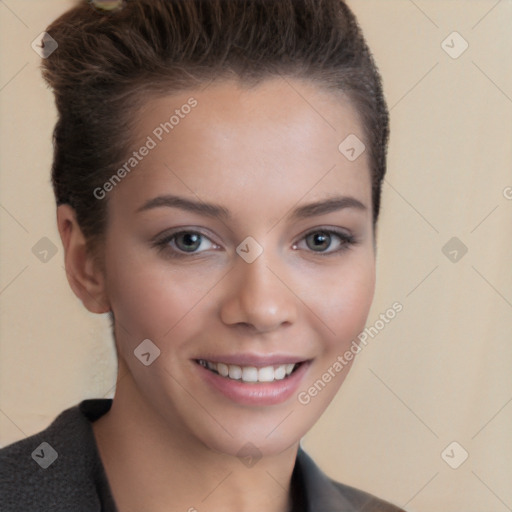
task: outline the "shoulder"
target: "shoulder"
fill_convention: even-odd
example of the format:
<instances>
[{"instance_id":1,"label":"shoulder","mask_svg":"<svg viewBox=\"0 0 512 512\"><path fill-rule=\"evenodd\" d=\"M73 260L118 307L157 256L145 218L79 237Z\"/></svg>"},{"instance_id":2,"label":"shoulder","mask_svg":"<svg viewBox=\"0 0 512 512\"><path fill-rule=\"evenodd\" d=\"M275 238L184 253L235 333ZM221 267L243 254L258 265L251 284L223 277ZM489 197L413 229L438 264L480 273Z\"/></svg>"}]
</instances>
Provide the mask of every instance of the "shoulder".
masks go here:
<instances>
[{"instance_id":1,"label":"shoulder","mask_svg":"<svg viewBox=\"0 0 512 512\"><path fill-rule=\"evenodd\" d=\"M304 497L305 503L304 510L311 511L319 510L333 512L405 512L403 509L368 493L350 486L337 482L326 475L303 449L299 448L296 468L297 476L304 491Z\"/></svg>"},{"instance_id":2,"label":"shoulder","mask_svg":"<svg viewBox=\"0 0 512 512\"><path fill-rule=\"evenodd\" d=\"M2 511L8 512L27 511L61 511L68 510L93 512L101 509L97 488L98 460L91 427L89 421L80 408L85 401L60 413L56 419L44 430L0 449L0 494L2 498Z\"/></svg>"},{"instance_id":3,"label":"shoulder","mask_svg":"<svg viewBox=\"0 0 512 512\"><path fill-rule=\"evenodd\" d=\"M365 492L355 488L335 481L330 479L331 483L340 494L345 499L352 505L354 511L375 512L405 512L403 509L390 503Z\"/></svg>"}]
</instances>

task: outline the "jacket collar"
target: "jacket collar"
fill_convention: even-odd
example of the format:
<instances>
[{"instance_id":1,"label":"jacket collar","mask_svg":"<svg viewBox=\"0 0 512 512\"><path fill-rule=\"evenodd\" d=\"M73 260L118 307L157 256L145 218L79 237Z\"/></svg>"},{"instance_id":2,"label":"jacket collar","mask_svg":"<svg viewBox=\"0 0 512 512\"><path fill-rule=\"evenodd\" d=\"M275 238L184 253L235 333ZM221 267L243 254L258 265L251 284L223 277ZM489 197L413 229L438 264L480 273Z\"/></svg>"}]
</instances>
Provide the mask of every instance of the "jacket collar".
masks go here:
<instances>
[{"instance_id":1,"label":"jacket collar","mask_svg":"<svg viewBox=\"0 0 512 512\"><path fill-rule=\"evenodd\" d=\"M326 474L322 472L309 455L299 445L294 473L294 478L296 478L297 485L301 485L304 495L305 502L304 507L304 512L315 512L319 511L326 512L353 512L355 509L351 503L345 499Z\"/></svg>"},{"instance_id":2,"label":"jacket collar","mask_svg":"<svg viewBox=\"0 0 512 512\"><path fill-rule=\"evenodd\" d=\"M320 469L309 455L299 446L292 477L293 512L356 512L364 507L368 507L373 501L371 496L333 481ZM80 412L90 421L94 421L107 412L111 407L113 399L86 399L79 404ZM101 495L106 502L113 503L109 489L101 489ZM361 507L355 505L354 501L348 501L347 497L354 498L354 491L356 491L360 501ZM103 465L99 463L100 471L106 480ZM364 510L390 510L370 507ZM91 439L95 447L95 440L90 429ZM105 510L114 510L116 506L112 505ZM99 453L95 451L99 461Z\"/></svg>"}]
</instances>

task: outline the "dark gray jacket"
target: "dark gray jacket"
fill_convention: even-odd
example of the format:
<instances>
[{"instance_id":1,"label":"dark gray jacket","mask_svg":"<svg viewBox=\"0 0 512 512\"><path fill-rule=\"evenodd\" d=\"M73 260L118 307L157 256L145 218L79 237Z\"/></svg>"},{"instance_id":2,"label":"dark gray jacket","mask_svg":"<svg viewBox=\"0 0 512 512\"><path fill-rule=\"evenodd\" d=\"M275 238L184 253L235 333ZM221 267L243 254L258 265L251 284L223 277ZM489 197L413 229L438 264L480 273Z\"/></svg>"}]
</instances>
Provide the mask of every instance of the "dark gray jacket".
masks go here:
<instances>
[{"instance_id":1,"label":"dark gray jacket","mask_svg":"<svg viewBox=\"0 0 512 512\"><path fill-rule=\"evenodd\" d=\"M106 413L111 407L112 399L89 399L63 411L48 428L34 435L0 449L0 512L117 512L96 444L91 422ZM336 482L326 476L303 450L299 448L292 478L293 512L404 512L403 510L363 492Z\"/></svg>"}]
</instances>

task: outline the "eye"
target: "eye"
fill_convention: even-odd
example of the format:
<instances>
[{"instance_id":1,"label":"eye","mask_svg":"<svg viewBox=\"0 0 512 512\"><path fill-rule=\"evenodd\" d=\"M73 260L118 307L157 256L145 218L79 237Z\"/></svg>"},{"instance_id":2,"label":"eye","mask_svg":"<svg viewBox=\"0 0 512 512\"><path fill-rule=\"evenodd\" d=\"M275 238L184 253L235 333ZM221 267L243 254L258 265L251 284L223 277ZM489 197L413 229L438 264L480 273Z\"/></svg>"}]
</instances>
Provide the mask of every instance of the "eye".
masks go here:
<instances>
[{"instance_id":1,"label":"eye","mask_svg":"<svg viewBox=\"0 0 512 512\"><path fill-rule=\"evenodd\" d=\"M153 242L154 246L163 251L170 257L184 257L201 253L208 250L221 248L201 232L189 230L176 231L164 233ZM356 243L355 238L351 235L344 232L332 229L315 229L317 230L311 231L302 238L306 243L307 249L319 255L324 256L340 253ZM296 242L291 248L296 249L300 247ZM334 250L326 250L332 248L334 243Z\"/></svg>"},{"instance_id":2,"label":"eye","mask_svg":"<svg viewBox=\"0 0 512 512\"><path fill-rule=\"evenodd\" d=\"M306 243L306 246L314 252L320 255L329 255L343 251L347 249L355 243L355 239L353 236L341 231L330 229L317 229L305 235L303 239ZM339 242L334 244L335 250L325 251L333 246L333 239ZM294 244L293 248L296 249L298 245Z\"/></svg>"},{"instance_id":3,"label":"eye","mask_svg":"<svg viewBox=\"0 0 512 512\"><path fill-rule=\"evenodd\" d=\"M157 247L170 253L174 256L184 256L187 254L197 254L213 248L218 248L219 246L215 244L205 235L199 232L193 231L187 231L183 230L172 233L167 233L155 241L154 243ZM201 247L203 250L199 251L197 250Z\"/></svg>"}]
</instances>

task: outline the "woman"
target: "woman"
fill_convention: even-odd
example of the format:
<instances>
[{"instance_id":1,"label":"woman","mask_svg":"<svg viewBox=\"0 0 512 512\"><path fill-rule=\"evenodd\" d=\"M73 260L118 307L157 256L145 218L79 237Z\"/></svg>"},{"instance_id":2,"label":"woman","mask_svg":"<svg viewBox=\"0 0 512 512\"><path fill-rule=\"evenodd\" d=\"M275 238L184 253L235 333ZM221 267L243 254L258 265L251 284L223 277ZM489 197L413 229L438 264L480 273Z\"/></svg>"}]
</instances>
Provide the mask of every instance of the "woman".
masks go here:
<instances>
[{"instance_id":1,"label":"woman","mask_svg":"<svg viewBox=\"0 0 512 512\"><path fill-rule=\"evenodd\" d=\"M364 328L375 287L375 233L386 161L388 115L379 75L353 14L340 0L135 0L124 2L81 2L50 25L42 45L53 49L43 62L43 74L55 93L59 116L54 135L53 183L57 201L57 219L70 286L91 313L110 313L119 364L115 399L86 400L63 412L46 430L1 450L3 510L214 511L398 511L397 507L326 477L298 444L329 404L353 361L340 359Z\"/></svg>"}]
</instances>

